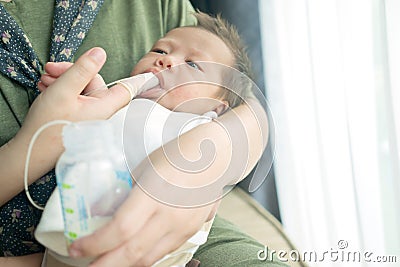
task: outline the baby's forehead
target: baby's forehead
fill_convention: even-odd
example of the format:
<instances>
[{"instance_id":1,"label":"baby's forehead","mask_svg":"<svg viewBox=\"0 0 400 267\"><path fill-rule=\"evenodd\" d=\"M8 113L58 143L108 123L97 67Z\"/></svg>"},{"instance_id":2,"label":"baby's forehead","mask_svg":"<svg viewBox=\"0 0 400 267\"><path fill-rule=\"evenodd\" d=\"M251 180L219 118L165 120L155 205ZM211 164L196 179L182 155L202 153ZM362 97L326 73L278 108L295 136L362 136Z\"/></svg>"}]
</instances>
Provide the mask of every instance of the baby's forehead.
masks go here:
<instances>
[{"instance_id":1,"label":"baby's forehead","mask_svg":"<svg viewBox=\"0 0 400 267\"><path fill-rule=\"evenodd\" d=\"M156 42L153 46L153 48L159 48L164 50L167 52L172 52L176 55L184 55L186 60L214 62L228 66L233 67L235 63L235 58L233 53L229 46L219 37L213 33L201 27L191 26L184 26L186 27L181 27L170 30L167 34Z\"/></svg>"},{"instance_id":2,"label":"baby's forehead","mask_svg":"<svg viewBox=\"0 0 400 267\"><path fill-rule=\"evenodd\" d=\"M193 36L205 38L213 38L218 39L223 42L223 40L213 33L201 27L193 26L185 26L181 27L175 28L166 33L166 35L159 40L171 38L181 38L183 39L193 37Z\"/></svg>"}]
</instances>

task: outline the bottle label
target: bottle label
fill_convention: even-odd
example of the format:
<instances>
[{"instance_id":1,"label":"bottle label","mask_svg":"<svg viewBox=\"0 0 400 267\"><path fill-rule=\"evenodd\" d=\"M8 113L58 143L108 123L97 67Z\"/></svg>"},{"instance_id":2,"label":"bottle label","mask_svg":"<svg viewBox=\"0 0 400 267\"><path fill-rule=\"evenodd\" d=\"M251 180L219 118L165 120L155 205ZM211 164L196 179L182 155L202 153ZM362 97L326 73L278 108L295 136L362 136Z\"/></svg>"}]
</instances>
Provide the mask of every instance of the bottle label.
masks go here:
<instances>
[{"instance_id":1,"label":"bottle label","mask_svg":"<svg viewBox=\"0 0 400 267\"><path fill-rule=\"evenodd\" d=\"M116 173L117 179L121 181L128 186L128 187L130 190L133 186L133 184L131 176L129 172L127 171L116 171Z\"/></svg>"},{"instance_id":2,"label":"bottle label","mask_svg":"<svg viewBox=\"0 0 400 267\"><path fill-rule=\"evenodd\" d=\"M78 193L74 185L63 183L58 185L60 193L62 209L63 209L64 229L64 234L68 245L78 238L89 233L88 220L87 222L88 216L87 205L85 201L84 196Z\"/></svg>"}]
</instances>

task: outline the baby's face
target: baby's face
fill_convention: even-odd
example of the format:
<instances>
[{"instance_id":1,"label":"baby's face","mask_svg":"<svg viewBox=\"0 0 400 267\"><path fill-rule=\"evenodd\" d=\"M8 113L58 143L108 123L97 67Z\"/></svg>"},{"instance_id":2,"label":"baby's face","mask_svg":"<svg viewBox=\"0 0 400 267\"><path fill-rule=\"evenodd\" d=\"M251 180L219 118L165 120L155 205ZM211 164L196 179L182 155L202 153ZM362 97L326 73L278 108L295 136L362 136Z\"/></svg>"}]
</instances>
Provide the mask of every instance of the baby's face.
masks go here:
<instances>
[{"instance_id":1,"label":"baby's face","mask_svg":"<svg viewBox=\"0 0 400 267\"><path fill-rule=\"evenodd\" d=\"M160 81L160 87L142 93L139 97L150 99L158 102L158 103L171 110L201 114L214 109L218 114L227 103L221 100L219 96L222 89L217 85L202 83L197 83L194 81L215 81L216 77L222 77L221 67L213 67L214 64L203 62L214 62L229 66L233 65L234 59L230 50L220 38L205 30L193 27L186 27L182 28L177 28L171 31L164 37L157 41L149 53L146 54L137 64L131 74L136 75L141 73L150 72L156 74ZM191 81L193 83L177 86Z\"/></svg>"}]
</instances>

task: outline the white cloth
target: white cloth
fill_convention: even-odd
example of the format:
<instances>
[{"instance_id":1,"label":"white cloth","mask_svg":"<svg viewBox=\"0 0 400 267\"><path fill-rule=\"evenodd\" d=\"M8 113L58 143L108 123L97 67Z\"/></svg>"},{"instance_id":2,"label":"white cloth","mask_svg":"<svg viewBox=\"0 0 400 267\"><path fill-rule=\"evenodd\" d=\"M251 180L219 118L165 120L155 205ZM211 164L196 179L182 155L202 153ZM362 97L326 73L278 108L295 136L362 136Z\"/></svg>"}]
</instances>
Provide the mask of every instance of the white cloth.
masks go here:
<instances>
[{"instance_id":1,"label":"white cloth","mask_svg":"<svg viewBox=\"0 0 400 267\"><path fill-rule=\"evenodd\" d=\"M214 112L209 112L201 116L194 114L178 112L173 112L154 102L146 99L134 99L130 105L120 110L112 117L108 120L114 125L117 143L121 150L123 149L129 162L131 168L138 164L153 151L165 143L201 124L209 122L218 115ZM92 259L75 260L68 257L67 246L64 236L64 228L61 204L59 190L55 189L47 203L38 226L35 232L36 239L48 249L48 253L60 261L73 266L87 266ZM200 245L205 243L213 221L204 224L202 229L193 236L182 246L156 263L154 266L173 266L183 265L191 259L194 253ZM129 147L123 148L123 143L128 143ZM126 125L123 124L126 119Z\"/></svg>"}]
</instances>

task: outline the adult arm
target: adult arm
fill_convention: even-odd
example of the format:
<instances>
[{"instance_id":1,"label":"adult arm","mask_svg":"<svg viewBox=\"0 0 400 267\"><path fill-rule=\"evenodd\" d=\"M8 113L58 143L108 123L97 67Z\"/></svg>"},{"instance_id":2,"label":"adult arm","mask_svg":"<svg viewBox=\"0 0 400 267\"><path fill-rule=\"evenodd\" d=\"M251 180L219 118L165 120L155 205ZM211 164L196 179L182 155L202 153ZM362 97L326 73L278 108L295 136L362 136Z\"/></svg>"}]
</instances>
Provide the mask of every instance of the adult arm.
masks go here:
<instances>
[{"instance_id":1,"label":"adult arm","mask_svg":"<svg viewBox=\"0 0 400 267\"><path fill-rule=\"evenodd\" d=\"M114 263L120 266L149 266L166 254L177 248L198 230L202 224L213 216L215 211L215 202L208 205L195 208L181 208L163 204L157 200L157 196L150 196L142 191L139 187L135 187L127 200L119 209L110 223L90 236L81 239L72 244L70 252L72 256L100 256L91 266L109 266ZM164 177L168 177L170 182L186 186L198 186L206 184L225 172L232 152L238 147L239 143L232 143L229 135L224 129L239 129L242 125L247 133L247 140L242 140L243 143L248 143L248 153L242 155L247 163L244 169L238 169L238 175L224 181L224 185L233 184L245 177L255 165L265 146L267 138L267 121L266 116L260 104L255 100L251 100L244 104L225 114L217 121L199 126L167 144L164 148L154 151L150 156L151 161L145 161L134 171L134 175L144 181L150 189L153 181L158 185L159 177L155 174L155 170ZM178 144L182 154L195 161L199 155L198 146L205 137L215 145L215 158L212 164L203 171L194 175L189 172L177 170L170 162L163 151L169 147L176 148ZM159 192L165 192L165 187L161 186ZM222 187L216 189L222 191Z\"/></svg>"},{"instance_id":2,"label":"adult arm","mask_svg":"<svg viewBox=\"0 0 400 267\"><path fill-rule=\"evenodd\" d=\"M43 253L36 253L36 254L14 257L0 257L0 266L5 267L27 267L25 266L34 267L40 267L43 257Z\"/></svg>"}]
</instances>

